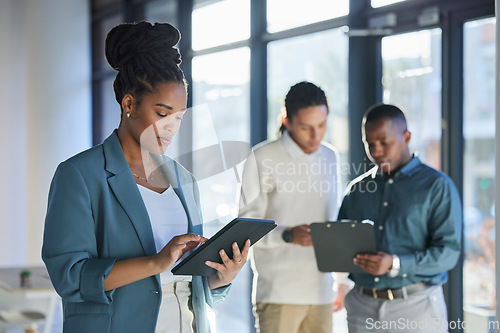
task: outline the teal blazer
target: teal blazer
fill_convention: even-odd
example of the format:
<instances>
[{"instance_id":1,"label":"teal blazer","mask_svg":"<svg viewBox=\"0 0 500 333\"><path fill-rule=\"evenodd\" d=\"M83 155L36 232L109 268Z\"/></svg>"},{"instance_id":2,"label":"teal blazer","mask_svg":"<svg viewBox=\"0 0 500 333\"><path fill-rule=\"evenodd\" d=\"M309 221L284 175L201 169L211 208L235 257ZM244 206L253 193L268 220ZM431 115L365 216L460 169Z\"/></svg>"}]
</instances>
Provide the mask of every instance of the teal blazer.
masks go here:
<instances>
[{"instance_id":1,"label":"teal blazer","mask_svg":"<svg viewBox=\"0 0 500 333\"><path fill-rule=\"evenodd\" d=\"M108 292L104 291L104 280L110 272L116 260L154 255L156 251L151 226L146 208L126 160L115 130L103 143L72 157L58 166L51 184L43 238L42 256L54 287L63 300L63 331L74 333L100 332L123 333L154 332L162 295L159 275L152 276ZM179 164L163 155L155 159L184 206L188 219L188 232L202 234L202 219L197 184L193 176ZM213 307L226 297L230 286L210 291L206 277L193 276L191 303L195 319L195 332L208 333L209 329L206 313L206 304Z\"/></svg>"}]
</instances>

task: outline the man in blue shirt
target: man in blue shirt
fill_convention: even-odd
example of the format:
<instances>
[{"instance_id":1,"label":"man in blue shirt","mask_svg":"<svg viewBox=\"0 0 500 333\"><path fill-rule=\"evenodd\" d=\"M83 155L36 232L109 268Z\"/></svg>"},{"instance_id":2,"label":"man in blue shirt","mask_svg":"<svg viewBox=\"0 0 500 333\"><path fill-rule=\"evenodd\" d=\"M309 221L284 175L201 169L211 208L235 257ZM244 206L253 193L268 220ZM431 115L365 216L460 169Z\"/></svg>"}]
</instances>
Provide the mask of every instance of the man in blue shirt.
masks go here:
<instances>
[{"instance_id":1,"label":"man in blue shirt","mask_svg":"<svg viewBox=\"0 0 500 333\"><path fill-rule=\"evenodd\" d=\"M451 179L444 174L422 163L417 156L411 154L408 147L411 137L403 112L394 105L378 104L368 109L363 119L362 132L366 153L377 166L350 182L337 219L348 219L360 221L367 219L374 221L376 241L379 252L375 254L358 254L353 262L364 270L366 274L349 274L356 285L345 298L349 332L448 332L447 312L441 285L447 281L447 272L456 265L460 253L462 225L462 211L459 195Z\"/></svg>"}]
</instances>

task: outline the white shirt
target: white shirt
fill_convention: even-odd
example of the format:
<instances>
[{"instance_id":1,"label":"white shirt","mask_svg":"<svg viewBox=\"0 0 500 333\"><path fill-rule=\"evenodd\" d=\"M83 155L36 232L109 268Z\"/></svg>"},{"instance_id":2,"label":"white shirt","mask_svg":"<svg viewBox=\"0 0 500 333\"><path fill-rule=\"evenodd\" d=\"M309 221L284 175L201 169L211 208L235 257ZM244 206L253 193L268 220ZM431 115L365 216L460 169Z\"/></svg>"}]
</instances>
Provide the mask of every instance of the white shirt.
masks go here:
<instances>
[{"instance_id":1,"label":"white shirt","mask_svg":"<svg viewBox=\"0 0 500 333\"><path fill-rule=\"evenodd\" d=\"M166 244L175 236L187 233L188 229L188 222L186 213L182 204L174 190L170 187L162 193L158 193L142 186L138 185L139 190L141 194L147 210L151 223L156 250L157 252L161 251ZM191 276L174 275L168 270L160 274L161 284L164 284L179 281L191 281Z\"/></svg>"},{"instance_id":2,"label":"white shirt","mask_svg":"<svg viewBox=\"0 0 500 333\"><path fill-rule=\"evenodd\" d=\"M240 201L240 217L274 219L278 226L253 246L252 268L254 272L254 287L253 301L257 303L301 304L320 305L334 302L333 275L329 273L323 273L318 270L313 247L305 247L285 242L282 238L283 231L287 228L315 222L335 221L341 198L340 173L340 163L333 147L322 144L318 150L306 155L285 130L280 139L258 145L245 164Z\"/></svg>"}]
</instances>

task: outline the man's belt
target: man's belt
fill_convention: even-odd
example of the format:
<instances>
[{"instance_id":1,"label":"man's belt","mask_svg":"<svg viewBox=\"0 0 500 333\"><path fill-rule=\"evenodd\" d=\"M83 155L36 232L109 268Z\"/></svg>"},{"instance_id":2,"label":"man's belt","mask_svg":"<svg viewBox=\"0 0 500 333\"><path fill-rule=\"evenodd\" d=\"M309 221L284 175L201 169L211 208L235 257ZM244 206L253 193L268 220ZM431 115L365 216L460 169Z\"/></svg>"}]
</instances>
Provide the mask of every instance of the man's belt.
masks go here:
<instances>
[{"instance_id":1,"label":"man's belt","mask_svg":"<svg viewBox=\"0 0 500 333\"><path fill-rule=\"evenodd\" d=\"M392 300L402 298L409 295L423 290L427 288L432 285L425 283L415 283L401 288L393 289L373 289L361 287L356 285L355 288L357 288L360 292L377 300L381 300L383 301L388 300Z\"/></svg>"}]
</instances>

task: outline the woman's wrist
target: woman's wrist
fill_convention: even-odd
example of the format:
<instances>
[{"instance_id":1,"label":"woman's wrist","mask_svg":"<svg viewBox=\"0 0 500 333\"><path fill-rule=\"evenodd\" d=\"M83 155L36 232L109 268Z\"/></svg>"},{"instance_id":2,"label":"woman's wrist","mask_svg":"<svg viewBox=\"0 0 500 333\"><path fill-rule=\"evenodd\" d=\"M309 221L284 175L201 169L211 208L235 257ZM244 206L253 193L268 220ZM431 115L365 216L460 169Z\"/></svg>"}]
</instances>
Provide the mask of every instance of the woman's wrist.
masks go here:
<instances>
[{"instance_id":1,"label":"woman's wrist","mask_svg":"<svg viewBox=\"0 0 500 333\"><path fill-rule=\"evenodd\" d=\"M221 280L217 274L213 275L208 277L208 283L211 290L212 290L229 285L232 282L227 282L227 283Z\"/></svg>"},{"instance_id":2,"label":"woman's wrist","mask_svg":"<svg viewBox=\"0 0 500 333\"><path fill-rule=\"evenodd\" d=\"M213 275L208 277L208 283L211 290L216 289L219 287L219 279L217 275Z\"/></svg>"},{"instance_id":3,"label":"woman's wrist","mask_svg":"<svg viewBox=\"0 0 500 333\"><path fill-rule=\"evenodd\" d=\"M160 274L167 270L169 266L167 262L166 264L164 258L161 258L160 253L155 254L149 257L149 268L153 273L152 275Z\"/></svg>"}]
</instances>

